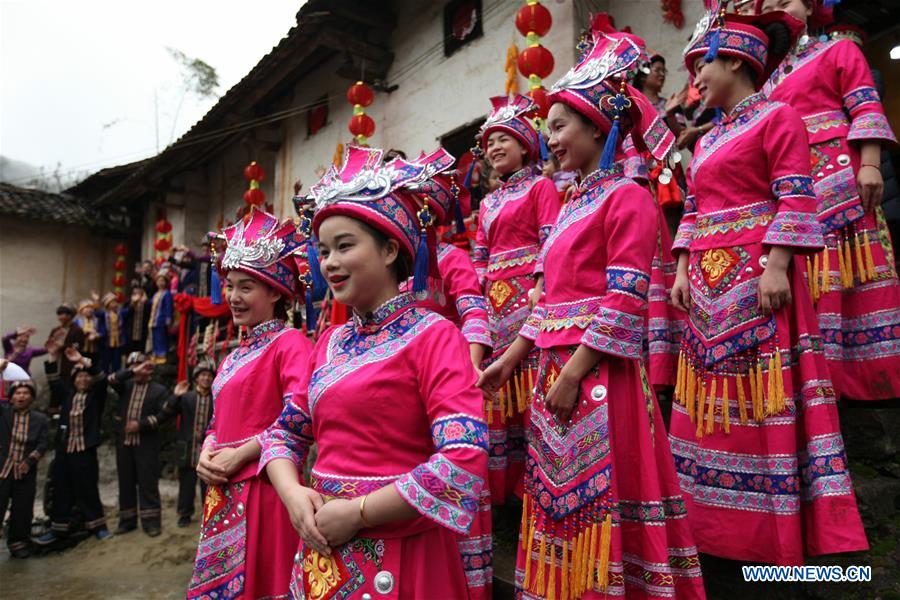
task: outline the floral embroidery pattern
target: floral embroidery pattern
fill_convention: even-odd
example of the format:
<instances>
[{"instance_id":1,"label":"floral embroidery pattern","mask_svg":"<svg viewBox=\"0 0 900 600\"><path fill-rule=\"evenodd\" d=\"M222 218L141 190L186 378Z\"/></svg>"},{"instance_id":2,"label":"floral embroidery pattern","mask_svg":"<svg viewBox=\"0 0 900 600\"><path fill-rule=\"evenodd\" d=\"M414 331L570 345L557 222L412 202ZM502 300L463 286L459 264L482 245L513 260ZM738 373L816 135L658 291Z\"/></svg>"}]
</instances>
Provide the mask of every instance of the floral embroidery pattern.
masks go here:
<instances>
[{"instance_id":1,"label":"floral embroidery pattern","mask_svg":"<svg viewBox=\"0 0 900 600\"><path fill-rule=\"evenodd\" d=\"M256 326L235 350L228 355L219 369L212 385L212 391L215 398L221 390L238 371L255 360L280 336L289 331L284 322L279 320L272 320Z\"/></svg>"},{"instance_id":2,"label":"floral embroidery pattern","mask_svg":"<svg viewBox=\"0 0 900 600\"><path fill-rule=\"evenodd\" d=\"M868 114L859 115L854 118L851 124L850 130L847 136L847 140L868 139L884 139L896 142L896 138L885 115L878 113L866 113Z\"/></svg>"},{"instance_id":3,"label":"floral embroidery pattern","mask_svg":"<svg viewBox=\"0 0 900 600\"><path fill-rule=\"evenodd\" d=\"M485 482L480 478L459 467L440 454L435 454L427 462L416 467L397 481L395 485L401 496L424 516L458 533L465 534L470 528L479 504L479 497Z\"/></svg>"},{"instance_id":4,"label":"floral embroidery pattern","mask_svg":"<svg viewBox=\"0 0 900 600\"><path fill-rule=\"evenodd\" d=\"M537 245L532 245L496 253L491 255L488 261L487 272L495 272L512 267L530 264L536 261L540 250Z\"/></svg>"},{"instance_id":5,"label":"floral embroidery pattern","mask_svg":"<svg viewBox=\"0 0 900 600\"><path fill-rule=\"evenodd\" d=\"M608 308L602 307L581 338L581 342L599 351L627 358L640 358L644 332L644 319L638 316Z\"/></svg>"},{"instance_id":6,"label":"floral embroidery pattern","mask_svg":"<svg viewBox=\"0 0 900 600\"><path fill-rule=\"evenodd\" d=\"M606 288L608 293L616 293L631 296L646 303L650 282L650 278L648 274L626 267L622 267L611 265L606 268Z\"/></svg>"},{"instance_id":7,"label":"floral embroidery pattern","mask_svg":"<svg viewBox=\"0 0 900 600\"><path fill-rule=\"evenodd\" d=\"M432 425L431 431L436 451L457 447L466 447L473 448L487 452L488 446L488 432L487 425L481 420L468 415L457 414L446 416L436 420Z\"/></svg>"}]
</instances>

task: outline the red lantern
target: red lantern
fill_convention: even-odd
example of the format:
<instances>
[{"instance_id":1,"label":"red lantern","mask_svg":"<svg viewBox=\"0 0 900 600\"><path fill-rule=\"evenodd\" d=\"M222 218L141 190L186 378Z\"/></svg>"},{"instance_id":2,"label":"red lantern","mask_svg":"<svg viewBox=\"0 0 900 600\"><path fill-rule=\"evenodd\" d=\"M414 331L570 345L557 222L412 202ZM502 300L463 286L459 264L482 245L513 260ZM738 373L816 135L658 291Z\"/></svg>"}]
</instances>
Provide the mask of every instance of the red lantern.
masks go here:
<instances>
[{"instance_id":1,"label":"red lantern","mask_svg":"<svg viewBox=\"0 0 900 600\"><path fill-rule=\"evenodd\" d=\"M113 277L112 281L113 285L117 287L121 287L125 285L125 279L123 275L118 274Z\"/></svg>"},{"instance_id":2,"label":"red lantern","mask_svg":"<svg viewBox=\"0 0 900 600\"><path fill-rule=\"evenodd\" d=\"M117 258L117 259L114 263L114 270L119 271L124 271L126 267L125 259L121 258Z\"/></svg>"},{"instance_id":3,"label":"red lantern","mask_svg":"<svg viewBox=\"0 0 900 600\"><path fill-rule=\"evenodd\" d=\"M251 188L246 190L243 196L243 198L246 204L249 205L261 206L265 201L265 194L261 189L257 188Z\"/></svg>"},{"instance_id":4,"label":"red lantern","mask_svg":"<svg viewBox=\"0 0 900 600\"><path fill-rule=\"evenodd\" d=\"M172 224L165 219L162 219L156 223L156 231L161 234L166 234L172 231Z\"/></svg>"},{"instance_id":5,"label":"red lantern","mask_svg":"<svg viewBox=\"0 0 900 600\"><path fill-rule=\"evenodd\" d=\"M551 52L541 45L527 47L518 56L518 66L521 73L526 77L536 75L542 79L548 76L552 73L554 66L554 60Z\"/></svg>"},{"instance_id":6,"label":"red lantern","mask_svg":"<svg viewBox=\"0 0 900 600\"><path fill-rule=\"evenodd\" d=\"M125 300L125 296L123 292L121 291L117 291L116 294L117 299L120 304L123 304Z\"/></svg>"},{"instance_id":7,"label":"red lantern","mask_svg":"<svg viewBox=\"0 0 900 600\"><path fill-rule=\"evenodd\" d=\"M119 244L115 246L114 251L115 254L120 256L127 255L127 248L125 244Z\"/></svg>"},{"instance_id":8,"label":"red lantern","mask_svg":"<svg viewBox=\"0 0 900 600\"><path fill-rule=\"evenodd\" d=\"M374 94L371 88L362 81L357 81L354 85L349 88L347 92L347 98L350 103L354 105L360 105L364 107L368 106L374 101Z\"/></svg>"},{"instance_id":9,"label":"red lantern","mask_svg":"<svg viewBox=\"0 0 900 600\"><path fill-rule=\"evenodd\" d=\"M157 251L164 252L168 250L171 246L171 241L166 238L159 238L154 242L154 247Z\"/></svg>"},{"instance_id":10,"label":"red lantern","mask_svg":"<svg viewBox=\"0 0 900 600\"><path fill-rule=\"evenodd\" d=\"M365 114L360 114L352 117L348 127L349 131L355 136L371 137L375 130L375 123L372 118Z\"/></svg>"},{"instance_id":11,"label":"red lantern","mask_svg":"<svg viewBox=\"0 0 900 600\"><path fill-rule=\"evenodd\" d=\"M261 181L265 178L265 173L261 166L255 161L252 161L244 170L244 177L249 181Z\"/></svg>"},{"instance_id":12,"label":"red lantern","mask_svg":"<svg viewBox=\"0 0 900 600\"><path fill-rule=\"evenodd\" d=\"M515 23L518 30L522 36L526 36L530 33L534 33L538 36L544 36L549 30L552 24L552 17L550 11L540 3L524 5L518 12L516 16Z\"/></svg>"},{"instance_id":13,"label":"red lantern","mask_svg":"<svg viewBox=\"0 0 900 600\"><path fill-rule=\"evenodd\" d=\"M542 87L530 90L528 94L534 101L538 108L533 116L538 116L544 119L547 118L549 110L549 104L547 90Z\"/></svg>"}]
</instances>

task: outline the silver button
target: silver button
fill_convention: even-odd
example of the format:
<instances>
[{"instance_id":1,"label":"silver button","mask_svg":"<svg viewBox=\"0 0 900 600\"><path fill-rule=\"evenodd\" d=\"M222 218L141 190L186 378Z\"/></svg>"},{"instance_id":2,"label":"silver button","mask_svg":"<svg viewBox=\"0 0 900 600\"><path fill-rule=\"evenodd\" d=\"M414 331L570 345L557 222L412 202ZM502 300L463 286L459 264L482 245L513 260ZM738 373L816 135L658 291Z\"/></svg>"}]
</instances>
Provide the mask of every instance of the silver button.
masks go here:
<instances>
[{"instance_id":1,"label":"silver button","mask_svg":"<svg viewBox=\"0 0 900 600\"><path fill-rule=\"evenodd\" d=\"M389 594L394 589L394 577L389 571L381 571L374 577L374 585L377 592L383 595Z\"/></svg>"},{"instance_id":2,"label":"silver button","mask_svg":"<svg viewBox=\"0 0 900 600\"><path fill-rule=\"evenodd\" d=\"M362 600L371 600L372 598L371 594L367 593L363 593L361 597Z\"/></svg>"},{"instance_id":3,"label":"silver button","mask_svg":"<svg viewBox=\"0 0 900 600\"><path fill-rule=\"evenodd\" d=\"M299 562L300 558L300 553L298 552L299 553L295 553L294 558L294 563Z\"/></svg>"},{"instance_id":4,"label":"silver button","mask_svg":"<svg viewBox=\"0 0 900 600\"><path fill-rule=\"evenodd\" d=\"M748 267L745 268L746 273L751 274L753 273L753 268L748 266Z\"/></svg>"},{"instance_id":5,"label":"silver button","mask_svg":"<svg viewBox=\"0 0 900 600\"><path fill-rule=\"evenodd\" d=\"M851 161L849 155L845 154L840 154L837 158L837 162L841 167L849 165Z\"/></svg>"},{"instance_id":6,"label":"silver button","mask_svg":"<svg viewBox=\"0 0 900 600\"><path fill-rule=\"evenodd\" d=\"M242 502L238 502L236 507L236 511L238 516L242 516L244 514L244 510L245 508L243 503Z\"/></svg>"},{"instance_id":7,"label":"silver button","mask_svg":"<svg viewBox=\"0 0 900 600\"><path fill-rule=\"evenodd\" d=\"M761 267L766 268L768 261L768 255L762 255L759 259L759 264Z\"/></svg>"},{"instance_id":8,"label":"silver button","mask_svg":"<svg viewBox=\"0 0 900 600\"><path fill-rule=\"evenodd\" d=\"M607 395L607 388L602 385L597 385L592 388L591 393L591 398L595 401L599 402L604 400Z\"/></svg>"},{"instance_id":9,"label":"silver button","mask_svg":"<svg viewBox=\"0 0 900 600\"><path fill-rule=\"evenodd\" d=\"M230 522L228 519L225 519L223 522L224 525L227 526L231 523Z\"/></svg>"},{"instance_id":10,"label":"silver button","mask_svg":"<svg viewBox=\"0 0 900 600\"><path fill-rule=\"evenodd\" d=\"M682 159L682 154L678 151L676 150L672 155L671 157L673 162L676 163L680 163Z\"/></svg>"},{"instance_id":11,"label":"silver button","mask_svg":"<svg viewBox=\"0 0 900 600\"><path fill-rule=\"evenodd\" d=\"M659 182L663 185L667 185L671 182L672 176L672 171L667 167L663 168L658 178Z\"/></svg>"},{"instance_id":12,"label":"silver button","mask_svg":"<svg viewBox=\"0 0 900 600\"><path fill-rule=\"evenodd\" d=\"M820 178L824 176L824 172L820 171L821 172L816 173L816 176Z\"/></svg>"},{"instance_id":13,"label":"silver button","mask_svg":"<svg viewBox=\"0 0 900 600\"><path fill-rule=\"evenodd\" d=\"M834 169L834 165L833 164L829 164L825 166L826 170L832 170Z\"/></svg>"}]
</instances>

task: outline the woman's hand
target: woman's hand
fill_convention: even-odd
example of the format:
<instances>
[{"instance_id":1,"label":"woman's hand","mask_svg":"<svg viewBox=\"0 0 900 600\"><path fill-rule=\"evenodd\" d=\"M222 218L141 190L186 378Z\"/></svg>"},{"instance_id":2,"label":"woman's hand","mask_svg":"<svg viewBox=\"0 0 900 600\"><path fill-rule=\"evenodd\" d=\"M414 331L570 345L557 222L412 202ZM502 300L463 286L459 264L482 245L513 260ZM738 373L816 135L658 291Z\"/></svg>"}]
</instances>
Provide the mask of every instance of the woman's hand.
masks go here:
<instances>
[{"instance_id":1,"label":"woman's hand","mask_svg":"<svg viewBox=\"0 0 900 600\"><path fill-rule=\"evenodd\" d=\"M203 449L201 452L196 470L200 478L206 483L212 485L221 485L227 483L228 480L223 467L211 461L211 456L213 453L212 447L210 446Z\"/></svg>"},{"instance_id":2,"label":"woman's hand","mask_svg":"<svg viewBox=\"0 0 900 600\"><path fill-rule=\"evenodd\" d=\"M186 381L181 381L177 383L172 393L176 396L183 396L189 391L190 387L189 381L185 380Z\"/></svg>"},{"instance_id":3,"label":"woman's hand","mask_svg":"<svg viewBox=\"0 0 900 600\"><path fill-rule=\"evenodd\" d=\"M791 303L791 291L786 269L779 266L773 266L772 261L770 261L760 278L759 287L759 304L761 309L764 314L768 315Z\"/></svg>"},{"instance_id":4,"label":"woman's hand","mask_svg":"<svg viewBox=\"0 0 900 600\"><path fill-rule=\"evenodd\" d=\"M561 422L566 423L569 419L577 402L580 382L567 374L564 367L548 392L545 397L545 408Z\"/></svg>"},{"instance_id":5,"label":"woman's hand","mask_svg":"<svg viewBox=\"0 0 900 600\"><path fill-rule=\"evenodd\" d=\"M496 394L510 378L514 370L514 366L506 362L502 357L482 371L476 385L483 390L491 394Z\"/></svg>"},{"instance_id":6,"label":"woman's hand","mask_svg":"<svg viewBox=\"0 0 900 600\"><path fill-rule=\"evenodd\" d=\"M228 447L210 452L210 461L221 468L221 473L227 477L229 477L239 470L246 461L238 448L226 448Z\"/></svg>"},{"instance_id":7,"label":"woman's hand","mask_svg":"<svg viewBox=\"0 0 900 600\"><path fill-rule=\"evenodd\" d=\"M334 499L329 501L315 513L315 522L319 532L323 535L331 547L335 547L345 543L354 537L363 526L359 508L361 499L357 500Z\"/></svg>"},{"instance_id":8,"label":"woman's hand","mask_svg":"<svg viewBox=\"0 0 900 600\"><path fill-rule=\"evenodd\" d=\"M690 306L690 287L688 275L685 268L683 273L680 269L678 272L670 294L673 306L677 309L688 313Z\"/></svg>"},{"instance_id":9,"label":"woman's hand","mask_svg":"<svg viewBox=\"0 0 900 600\"><path fill-rule=\"evenodd\" d=\"M858 191L864 210L869 212L881 203L883 199L884 185L883 178L880 169L868 164L864 164L860 168L857 174L857 183Z\"/></svg>"},{"instance_id":10,"label":"woman's hand","mask_svg":"<svg viewBox=\"0 0 900 600\"><path fill-rule=\"evenodd\" d=\"M316 513L324 507L325 502L320 493L296 483L283 495L283 502L287 510L292 524L306 546L323 555L330 555L331 549L326 539L318 529L316 521Z\"/></svg>"}]
</instances>

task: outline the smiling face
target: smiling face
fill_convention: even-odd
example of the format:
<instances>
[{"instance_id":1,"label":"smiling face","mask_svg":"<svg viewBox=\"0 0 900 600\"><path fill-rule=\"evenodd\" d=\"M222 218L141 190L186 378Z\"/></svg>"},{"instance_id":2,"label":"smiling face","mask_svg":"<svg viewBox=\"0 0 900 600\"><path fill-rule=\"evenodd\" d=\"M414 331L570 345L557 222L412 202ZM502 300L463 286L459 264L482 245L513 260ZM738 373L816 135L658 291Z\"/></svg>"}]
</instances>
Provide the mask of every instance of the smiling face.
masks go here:
<instances>
[{"instance_id":1,"label":"smiling face","mask_svg":"<svg viewBox=\"0 0 900 600\"><path fill-rule=\"evenodd\" d=\"M650 71L647 75L644 84L645 88L653 91L658 94L660 93L664 86L667 75L667 69L663 60L655 60L650 65Z\"/></svg>"},{"instance_id":2,"label":"smiling face","mask_svg":"<svg viewBox=\"0 0 900 600\"><path fill-rule=\"evenodd\" d=\"M725 106L739 80L739 73L742 61L731 58L717 58L708 64L702 55L694 61L695 85L708 108L720 108Z\"/></svg>"},{"instance_id":3,"label":"smiling face","mask_svg":"<svg viewBox=\"0 0 900 600\"><path fill-rule=\"evenodd\" d=\"M231 270L226 277L226 296L235 325L253 327L265 321L272 320L276 304L281 296L276 290L248 274L241 271Z\"/></svg>"},{"instance_id":4,"label":"smiling face","mask_svg":"<svg viewBox=\"0 0 900 600\"><path fill-rule=\"evenodd\" d=\"M557 102L551 106L548 116L548 126L550 134L548 146L560 163L560 168L565 171L577 171L585 176L596 169L603 147L603 136L596 126L587 123L580 115L563 103Z\"/></svg>"},{"instance_id":5,"label":"smiling face","mask_svg":"<svg viewBox=\"0 0 900 600\"><path fill-rule=\"evenodd\" d=\"M492 167L501 175L509 175L521 169L526 162L528 152L518 140L510 134L504 131L495 131L490 134L487 142L485 156Z\"/></svg>"},{"instance_id":6,"label":"smiling face","mask_svg":"<svg viewBox=\"0 0 900 600\"><path fill-rule=\"evenodd\" d=\"M30 389L24 386L21 386L16 388L11 397L11 403L14 409L19 411L26 410L31 404L34 399L34 397Z\"/></svg>"},{"instance_id":7,"label":"smiling face","mask_svg":"<svg viewBox=\"0 0 900 600\"><path fill-rule=\"evenodd\" d=\"M73 381L74 386L77 391L82 392L87 391L90 387L91 379L91 375L85 370L81 370L75 373Z\"/></svg>"},{"instance_id":8,"label":"smiling face","mask_svg":"<svg viewBox=\"0 0 900 600\"><path fill-rule=\"evenodd\" d=\"M211 387L214 377L213 373L204 370L199 373L195 376L195 381L197 388L203 390L207 390Z\"/></svg>"},{"instance_id":9,"label":"smiling face","mask_svg":"<svg viewBox=\"0 0 900 600\"><path fill-rule=\"evenodd\" d=\"M812 14L812 4L804 0L764 0L760 10L762 14L779 10L784 11L800 21L805 23Z\"/></svg>"},{"instance_id":10,"label":"smiling face","mask_svg":"<svg viewBox=\"0 0 900 600\"><path fill-rule=\"evenodd\" d=\"M401 260L399 243L393 239L386 239L382 245L358 220L341 215L335 215L324 220L318 230L320 268L336 301L352 307L358 314L364 314L397 293L397 277L394 271L394 262Z\"/></svg>"}]
</instances>

